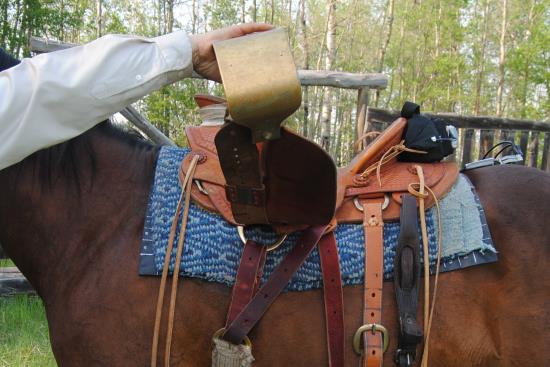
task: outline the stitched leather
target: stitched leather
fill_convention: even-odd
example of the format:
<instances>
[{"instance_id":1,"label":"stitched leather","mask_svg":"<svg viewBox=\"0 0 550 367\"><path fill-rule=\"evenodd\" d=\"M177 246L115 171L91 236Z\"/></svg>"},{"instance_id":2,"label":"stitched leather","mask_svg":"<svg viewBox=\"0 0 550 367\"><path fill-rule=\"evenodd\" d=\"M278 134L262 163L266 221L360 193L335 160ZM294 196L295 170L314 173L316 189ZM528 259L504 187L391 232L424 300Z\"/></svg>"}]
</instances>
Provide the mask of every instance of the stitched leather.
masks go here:
<instances>
[{"instance_id":1,"label":"stitched leather","mask_svg":"<svg viewBox=\"0 0 550 367\"><path fill-rule=\"evenodd\" d=\"M345 366L345 344L344 311L342 285L337 245L334 233L330 232L322 237L319 243L319 250L321 265L323 276L323 290L325 309L326 328L328 349L329 353L329 367Z\"/></svg>"},{"instance_id":2,"label":"stitched leather","mask_svg":"<svg viewBox=\"0 0 550 367\"><path fill-rule=\"evenodd\" d=\"M250 302L227 328L223 338L228 341L234 344L241 344L244 338L250 331L267 310L288 283L293 275L303 263L309 254L318 243L324 231L326 226L316 226L305 231L290 252L274 271L268 281L263 285Z\"/></svg>"},{"instance_id":3,"label":"stitched leather","mask_svg":"<svg viewBox=\"0 0 550 367\"><path fill-rule=\"evenodd\" d=\"M235 281L233 288L226 324L226 328L245 307L257 291L263 273L263 269L266 259L267 247L252 240L247 240L244 247Z\"/></svg>"},{"instance_id":4,"label":"stitched leather","mask_svg":"<svg viewBox=\"0 0 550 367\"><path fill-rule=\"evenodd\" d=\"M364 210L365 252L365 282L363 324L381 324L383 275L383 236L382 205L382 201L364 200L360 200ZM367 331L363 333L363 366L368 367L378 367L382 365L383 356L382 335L378 332L374 333Z\"/></svg>"}]
</instances>

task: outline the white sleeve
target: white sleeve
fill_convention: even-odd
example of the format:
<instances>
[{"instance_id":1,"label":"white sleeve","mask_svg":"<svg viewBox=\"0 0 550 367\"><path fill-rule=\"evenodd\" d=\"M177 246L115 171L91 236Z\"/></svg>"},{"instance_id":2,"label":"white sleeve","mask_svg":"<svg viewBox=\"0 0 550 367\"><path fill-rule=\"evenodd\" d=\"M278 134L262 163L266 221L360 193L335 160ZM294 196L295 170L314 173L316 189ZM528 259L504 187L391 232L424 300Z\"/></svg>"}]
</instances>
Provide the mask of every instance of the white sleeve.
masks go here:
<instances>
[{"instance_id":1,"label":"white sleeve","mask_svg":"<svg viewBox=\"0 0 550 367\"><path fill-rule=\"evenodd\" d=\"M168 84L192 75L192 50L190 40L184 32L177 32L152 39L122 35L108 35L85 45L25 59L18 65L0 73L0 170L20 161L37 150L54 145L77 136L143 96Z\"/></svg>"}]
</instances>

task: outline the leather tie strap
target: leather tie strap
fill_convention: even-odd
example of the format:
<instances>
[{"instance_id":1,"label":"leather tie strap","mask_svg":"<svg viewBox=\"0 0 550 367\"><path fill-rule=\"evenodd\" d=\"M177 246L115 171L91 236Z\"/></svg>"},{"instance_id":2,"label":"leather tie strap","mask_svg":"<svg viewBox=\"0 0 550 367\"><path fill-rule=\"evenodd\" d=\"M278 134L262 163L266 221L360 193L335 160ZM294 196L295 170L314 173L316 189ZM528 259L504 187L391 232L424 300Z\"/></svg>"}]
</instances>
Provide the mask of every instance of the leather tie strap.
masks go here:
<instances>
[{"instance_id":1,"label":"leather tie strap","mask_svg":"<svg viewBox=\"0 0 550 367\"><path fill-rule=\"evenodd\" d=\"M327 339L329 355L329 367L342 367L346 364L344 359L345 351L345 339L343 298L343 294L338 252L335 236L332 231L322 237L319 243L319 249L323 279L323 286L325 310Z\"/></svg>"},{"instance_id":2,"label":"leather tie strap","mask_svg":"<svg viewBox=\"0 0 550 367\"><path fill-rule=\"evenodd\" d=\"M394 283L399 320L399 330L398 347L395 357L396 363L401 367L409 367L415 362L417 345L423 340L422 328L418 326L417 317L418 299L420 266L418 229L416 198L409 194L404 194L402 198L403 205L401 209L400 228L394 263Z\"/></svg>"},{"instance_id":3,"label":"leather tie strap","mask_svg":"<svg viewBox=\"0 0 550 367\"><path fill-rule=\"evenodd\" d=\"M246 336L267 310L288 283L293 275L300 267L318 242L325 231L326 226L316 226L305 230L300 238L290 252L274 271L269 280L263 285L250 302L228 327L223 336L224 339L234 344L241 344Z\"/></svg>"},{"instance_id":4,"label":"leather tie strap","mask_svg":"<svg viewBox=\"0 0 550 367\"><path fill-rule=\"evenodd\" d=\"M365 325L372 325L371 330L363 332L363 366L368 367L382 367L383 353L384 348L382 332L378 329L381 325L383 274L383 236L382 201L364 200L360 200L364 210L364 219L363 223L365 236L365 276L364 283L365 287L364 298L364 307L363 320Z\"/></svg>"},{"instance_id":5,"label":"leather tie strap","mask_svg":"<svg viewBox=\"0 0 550 367\"><path fill-rule=\"evenodd\" d=\"M226 323L226 328L231 324L237 315L241 312L254 296L258 289L263 273L263 268L265 263L267 251L267 246L259 244L250 239L246 241L233 288L231 300Z\"/></svg>"}]
</instances>

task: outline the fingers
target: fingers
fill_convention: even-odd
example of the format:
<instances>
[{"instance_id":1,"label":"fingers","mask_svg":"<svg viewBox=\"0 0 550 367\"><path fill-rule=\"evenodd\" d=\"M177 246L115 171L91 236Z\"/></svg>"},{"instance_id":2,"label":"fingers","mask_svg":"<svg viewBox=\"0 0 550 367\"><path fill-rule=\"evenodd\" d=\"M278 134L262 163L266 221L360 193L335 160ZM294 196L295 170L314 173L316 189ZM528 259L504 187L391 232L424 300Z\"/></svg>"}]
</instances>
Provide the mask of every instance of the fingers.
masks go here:
<instances>
[{"instance_id":1,"label":"fingers","mask_svg":"<svg viewBox=\"0 0 550 367\"><path fill-rule=\"evenodd\" d=\"M274 27L273 25L265 23L244 23L237 26L240 32L239 36L245 35L250 33L267 31L273 29Z\"/></svg>"},{"instance_id":2,"label":"fingers","mask_svg":"<svg viewBox=\"0 0 550 367\"><path fill-rule=\"evenodd\" d=\"M252 33L266 31L270 30L275 27L271 25L266 23L242 23L244 24L235 25L216 31L214 38L216 41L220 41L224 40L243 36Z\"/></svg>"}]
</instances>

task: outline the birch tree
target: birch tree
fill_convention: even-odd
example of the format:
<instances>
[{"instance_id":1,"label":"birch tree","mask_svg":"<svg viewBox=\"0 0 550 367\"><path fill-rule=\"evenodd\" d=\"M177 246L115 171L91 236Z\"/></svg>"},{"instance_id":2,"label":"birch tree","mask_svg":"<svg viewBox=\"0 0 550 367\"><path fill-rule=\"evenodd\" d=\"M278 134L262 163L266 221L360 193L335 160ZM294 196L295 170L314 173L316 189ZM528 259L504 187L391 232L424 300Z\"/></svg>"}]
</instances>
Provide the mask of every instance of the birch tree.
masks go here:
<instances>
[{"instance_id":1,"label":"birch tree","mask_svg":"<svg viewBox=\"0 0 550 367\"><path fill-rule=\"evenodd\" d=\"M327 4L327 18L326 46L325 69L331 71L336 51L336 0L329 0ZM321 133L321 145L325 150L329 151L330 146L331 130L332 100L332 92L330 88L326 86L324 94L324 101L322 105L321 120L321 124L322 128Z\"/></svg>"}]
</instances>

